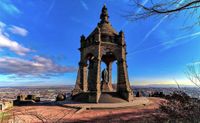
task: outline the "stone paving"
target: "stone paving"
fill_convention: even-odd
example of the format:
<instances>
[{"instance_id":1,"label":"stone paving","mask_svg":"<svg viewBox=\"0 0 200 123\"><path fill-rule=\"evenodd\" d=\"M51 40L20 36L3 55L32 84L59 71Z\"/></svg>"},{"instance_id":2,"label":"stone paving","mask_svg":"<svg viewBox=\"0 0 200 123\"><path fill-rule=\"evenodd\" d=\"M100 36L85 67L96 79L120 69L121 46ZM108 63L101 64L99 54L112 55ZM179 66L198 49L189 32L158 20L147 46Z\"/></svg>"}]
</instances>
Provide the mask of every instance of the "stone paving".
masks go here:
<instances>
[{"instance_id":1,"label":"stone paving","mask_svg":"<svg viewBox=\"0 0 200 123\"><path fill-rule=\"evenodd\" d=\"M135 123L140 122L146 118L151 120L152 116L152 114L155 115L162 115L156 110L159 108L159 104L166 100L159 98L149 98L139 97L141 98L136 98L132 103L132 105L127 104L129 103L119 104L114 104L114 106L118 106L118 108L107 109L91 109L87 110L86 108L81 108L81 109L65 107L57 105L53 105L31 106L17 106L15 107L9 112L11 115L9 122L22 123L44 123L61 122L70 123L75 122L80 123L84 122L85 123L115 123L128 122L132 123L133 122ZM105 104L100 104L100 106L105 107ZM97 104L91 104L91 106L94 105L99 105ZM131 107L127 107L127 108L125 106L133 106ZM111 104L108 104L109 106L109 108ZM82 105L85 106L86 104Z\"/></svg>"},{"instance_id":2,"label":"stone paving","mask_svg":"<svg viewBox=\"0 0 200 123\"><path fill-rule=\"evenodd\" d=\"M143 97L136 97L138 98L133 98L135 99L131 102L119 103L77 103L67 104L63 104L64 107L78 108L83 109L81 108L88 109L105 109L120 108L131 107L143 105L148 105L152 103L153 102L148 99L149 98Z\"/></svg>"}]
</instances>

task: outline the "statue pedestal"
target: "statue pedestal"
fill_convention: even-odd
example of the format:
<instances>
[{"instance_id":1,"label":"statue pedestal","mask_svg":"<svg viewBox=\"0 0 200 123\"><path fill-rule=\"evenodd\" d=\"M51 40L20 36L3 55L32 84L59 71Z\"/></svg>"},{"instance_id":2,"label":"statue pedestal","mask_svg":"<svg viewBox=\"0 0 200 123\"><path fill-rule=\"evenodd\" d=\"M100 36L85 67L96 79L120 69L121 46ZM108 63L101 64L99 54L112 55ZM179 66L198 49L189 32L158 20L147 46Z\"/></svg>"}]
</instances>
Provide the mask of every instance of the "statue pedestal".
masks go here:
<instances>
[{"instance_id":1,"label":"statue pedestal","mask_svg":"<svg viewBox=\"0 0 200 123\"><path fill-rule=\"evenodd\" d=\"M101 88L102 92L108 92L113 91L112 85L113 84L108 82L102 81L101 84Z\"/></svg>"}]
</instances>

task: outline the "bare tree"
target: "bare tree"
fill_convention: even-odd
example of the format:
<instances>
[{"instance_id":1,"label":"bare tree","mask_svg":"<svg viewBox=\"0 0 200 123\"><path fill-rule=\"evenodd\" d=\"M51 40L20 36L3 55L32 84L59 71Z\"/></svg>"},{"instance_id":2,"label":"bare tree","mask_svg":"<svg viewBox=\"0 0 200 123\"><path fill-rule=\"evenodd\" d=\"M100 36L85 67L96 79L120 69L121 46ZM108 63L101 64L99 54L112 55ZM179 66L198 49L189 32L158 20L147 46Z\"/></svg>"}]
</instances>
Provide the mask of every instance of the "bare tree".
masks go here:
<instances>
[{"instance_id":1,"label":"bare tree","mask_svg":"<svg viewBox=\"0 0 200 123\"><path fill-rule=\"evenodd\" d=\"M142 19L153 16L163 16L176 15L179 13L183 12L187 15L184 17L194 17L194 16L196 14L198 14L198 16L195 16L199 18L200 16L200 15L198 12L199 9L200 11L200 0L146 0L145 4L144 1L142 4L141 0L130 0L132 1L136 4L134 4L138 9L138 6L140 10L139 11L131 12L128 16L129 19L134 20Z\"/></svg>"},{"instance_id":2,"label":"bare tree","mask_svg":"<svg viewBox=\"0 0 200 123\"><path fill-rule=\"evenodd\" d=\"M194 63L187 65L187 69L186 73L187 77L194 85L200 89L200 63Z\"/></svg>"},{"instance_id":3,"label":"bare tree","mask_svg":"<svg viewBox=\"0 0 200 123\"><path fill-rule=\"evenodd\" d=\"M182 89L180 87L177 81L175 80L176 83L180 91L176 91L166 97L167 101L161 104L160 105L159 111L162 113L166 114L162 116L161 115L160 119L164 121L161 122L199 122L200 120L199 116L200 112L200 102L199 98L195 98L194 98L190 96ZM192 63L187 65L186 74L187 78L198 88L198 91L200 91L200 62L195 62L197 63ZM160 118L156 116L155 116L156 119ZM197 96L199 97L199 95Z\"/></svg>"}]
</instances>

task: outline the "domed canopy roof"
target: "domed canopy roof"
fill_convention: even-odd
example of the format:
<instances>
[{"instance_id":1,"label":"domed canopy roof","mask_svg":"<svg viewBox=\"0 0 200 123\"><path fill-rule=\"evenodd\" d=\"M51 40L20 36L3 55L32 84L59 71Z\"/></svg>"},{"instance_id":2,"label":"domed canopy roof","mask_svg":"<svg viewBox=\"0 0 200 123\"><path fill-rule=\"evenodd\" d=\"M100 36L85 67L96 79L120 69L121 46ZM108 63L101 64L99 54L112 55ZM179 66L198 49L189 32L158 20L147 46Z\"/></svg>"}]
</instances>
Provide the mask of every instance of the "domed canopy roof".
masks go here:
<instances>
[{"instance_id":1,"label":"domed canopy roof","mask_svg":"<svg viewBox=\"0 0 200 123\"><path fill-rule=\"evenodd\" d=\"M102 11L100 17L101 21L99 22L97 26L94 30L88 37L90 37L97 33L98 33L99 30L101 34L103 34L107 35L112 36L118 35L118 32L115 31L111 25L108 19L109 19L108 12L106 6L104 5L102 9Z\"/></svg>"}]
</instances>

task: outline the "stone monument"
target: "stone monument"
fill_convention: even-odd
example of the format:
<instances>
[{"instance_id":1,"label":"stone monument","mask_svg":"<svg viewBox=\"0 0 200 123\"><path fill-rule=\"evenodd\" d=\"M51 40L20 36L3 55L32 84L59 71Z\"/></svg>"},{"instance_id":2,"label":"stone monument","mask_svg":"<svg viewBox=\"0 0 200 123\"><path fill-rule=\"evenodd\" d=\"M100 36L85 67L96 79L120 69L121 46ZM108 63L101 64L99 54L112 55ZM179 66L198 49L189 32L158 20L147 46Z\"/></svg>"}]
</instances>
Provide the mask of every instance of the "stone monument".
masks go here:
<instances>
[{"instance_id":1,"label":"stone monument","mask_svg":"<svg viewBox=\"0 0 200 123\"><path fill-rule=\"evenodd\" d=\"M107 9L104 4L100 17L100 21L97 26L91 34L87 38L83 35L81 36L80 43L81 45L79 49L80 51L80 57L79 68L75 87L72 93L72 99L77 101L88 102L98 103L101 98L103 98L103 94L107 94L114 95L121 99L123 99L129 102L133 100L133 93L129 81L127 69L126 54L127 54L126 49L126 44L124 35L123 31L117 32L114 30L109 21L109 17ZM112 84L112 63L117 60L117 87L116 91L113 91ZM101 63L103 62L106 64L106 68L101 73Z\"/></svg>"}]
</instances>

